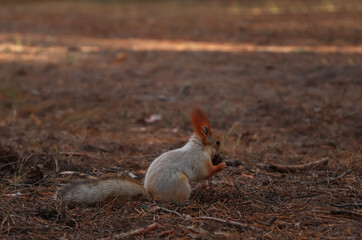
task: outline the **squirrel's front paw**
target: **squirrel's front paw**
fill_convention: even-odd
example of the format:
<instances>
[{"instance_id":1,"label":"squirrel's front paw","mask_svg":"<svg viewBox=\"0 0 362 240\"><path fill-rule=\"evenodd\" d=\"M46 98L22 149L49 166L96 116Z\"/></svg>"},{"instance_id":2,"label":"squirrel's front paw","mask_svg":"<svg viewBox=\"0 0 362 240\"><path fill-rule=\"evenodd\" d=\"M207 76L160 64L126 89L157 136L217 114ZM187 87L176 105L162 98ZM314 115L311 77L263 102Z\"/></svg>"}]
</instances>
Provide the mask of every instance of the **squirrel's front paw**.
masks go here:
<instances>
[{"instance_id":1,"label":"squirrel's front paw","mask_svg":"<svg viewBox=\"0 0 362 240\"><path fill-rule=\"evenodd\" d=\"M222 171L226 166L226 163L224 162L221 163L215 166L216 170L215 168L215 173Z\"/></svg>"},{"instance_id":2,"label":"squirrel's front paw","mask_svg":"<svg viewBox=\"0 0 362 240\"><path fill-rule=\"evenodd\" d=\"M227 166L225 162L223 162L217 165L218 169L222 170L223 169Z\"/></svg>"}]
</instances>

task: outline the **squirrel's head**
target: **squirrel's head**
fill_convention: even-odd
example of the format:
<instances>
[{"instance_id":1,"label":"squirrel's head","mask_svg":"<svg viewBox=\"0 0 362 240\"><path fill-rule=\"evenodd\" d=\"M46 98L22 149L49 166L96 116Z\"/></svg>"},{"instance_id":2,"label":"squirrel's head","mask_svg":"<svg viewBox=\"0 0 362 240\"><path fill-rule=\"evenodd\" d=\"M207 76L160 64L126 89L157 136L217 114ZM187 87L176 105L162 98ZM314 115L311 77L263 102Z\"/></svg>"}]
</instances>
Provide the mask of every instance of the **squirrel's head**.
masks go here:
<instances>
[{"instance_id":1,"label":"squirrel's head","mask_svg":"<svg viewBox=\"0 0 362 240\"><path fill-rule=\"evenodd\" d=\"M221 143L219 139L215 137L214 136L210 128L210 124L209 120L207 116L202 110L198 108L194 108L191 112L190 115L191 121L194 128L194 132L201 140L205 148L209 153L211 157L212 163L214 166L218 165L222 163L222 158L220 157L221 149Z\"/></svg>"},{"instance_id":2,"label":"squirrel's head","mask_svg":"<svg viewBox=\"0 0 362 240\"><path fill-rule=\"evenodd\" d=\"M211 130L209 120L206 114L202 110L198 108L194 108L191 112L190 115L191 121L194 129L194 133L198 135L200 138L204 146L209 146L218 151L221 145L219 140L215 139Z\"/></svg>"}]
</instances>

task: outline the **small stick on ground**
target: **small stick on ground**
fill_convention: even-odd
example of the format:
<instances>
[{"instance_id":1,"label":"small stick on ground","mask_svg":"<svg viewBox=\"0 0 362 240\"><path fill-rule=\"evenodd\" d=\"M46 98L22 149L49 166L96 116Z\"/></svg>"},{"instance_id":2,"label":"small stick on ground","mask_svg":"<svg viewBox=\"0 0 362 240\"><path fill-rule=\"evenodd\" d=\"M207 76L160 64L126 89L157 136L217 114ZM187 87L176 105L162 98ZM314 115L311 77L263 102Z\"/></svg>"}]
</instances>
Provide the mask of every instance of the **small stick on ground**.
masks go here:
<instances>
[{"instance_id":1,"label":"small stick on ground","mask_svg":"<svg viewBox=\"0 0 362 240\"><path fill-rule=\"evenodd\" d=\"M153 211L162 210L166 212L173 213L182 218L189 220L198 219L207 220L218 221L216 222L227 223L233 225L240 226L238 227L248 228L254 230L258 229L259 228L250 225L234 221L230 220L226 220L218 218L213 217L203 216L192 218L193 217L188 218L184 218L184 216L176 211L168 209L164 207L160 207L160 206L155 205L151 207L150 206L150 211Z\"/></svg>"},{"instance_id":2,"label":"small stick on ground","mask_svg":"<svg viewBox=\"0 0 362 240\"><path fill-rule=\"evenodd\" d=\"M258 167L265 170L270 171L274 171L283 173L287 172L291 173L295 172L304 171L312 169L315 169L323 167L327 165L329 160L328 158L323 158L323 159L316 161L304 164L294 165L284 165L272 163L268 164L259 164Z\"/></svg>"},{"instance_id":3,"label":"small stick on ground","mask_svg":"<svg viewBox=\"0 0 362 240\"><path fill-rule=\"evenodd\" d=\"M0 170L5 167L12 165L16 164L14 163L16 162L10 162L8 163L7 163L0 165ZM1 159L1 158L0 157L0 159Z\"/></svg>"},{"instance_id":4,"label":"small stick on ground","mask_svg":"<svg viewBox=\"0 0 362 240\"><path fill-rule=\"evenodd\" d=\"M356 179L361 185L362 183L362 181L358 178L360 177L356 177Z\"/></svg>"},{"instance_id":5,"label":"small stick on ground","mask_svg":"<svg viewBox=\"0 0 362 240\"><path fill-rule=\"evenodd\" d=\"M179 213L177 211L166 209L168 208L163 207L159 207L159 209L165 211L166 212L173 213L182 218L183 216Z\"/></svg>"},{"instance_id":6,"label":"small stick on ground","mask_svg":"<svg viewBox=\"0 0 362 240\"><path fill-rule=\"evenodd\" d=\"M353 171L352 169L348 169L348 170L344 172L340 175L336 177L329 178L325 180L317 182L318 183L329 183L327 184L333 183L340 180L344 179L347 175Z\"/></svg>"},{"instance_id":7,"label":"small stick on ground","mask_svg":"<svg viewBox=\"0 0 362 240\"><path fill-rule=\"evenodd\" d=\"M134 230L133 230L123 233L118 234L113 236L109 238L104 238L101 240L115 239L119 239L128 238L145 234L146 233L156 229L157 227L158 229L158 225L157 223L153 223L146 228L142 228Z\"/></svg>"},{"instance_id":8,"label":"small stick on ground","mask_svg":"<svg viewBox=\"0 0 362 240\"><path fill-rule=\"evenodd\" d=\"M73 171L65 171L57 173L60 175L74 175L85 176L89 176L89 175L84 173Z\"/></svg>"},{"instance_id":9,"label":"small stick on ground","mask_svg":"<svg viewBox=\"0 0 362 240\"><path fill-rule=\"evenodd\" d=\"M160 238L165 238L165 237L170 235L174 233L176 231L172 230L167 230L165 231L164 231L156 235L155 237Z\"/></svg>"},{"instance_id":10,"label":"small stick on ground","mask_svg":"<svg viewBox=\"0 0 362 240\"><path fill-rule=\"evenodd\" d=\"M0 233L2 233L4 223L5 223L8 217L8 214L2 221L0 227Z\"/></svg>"},{"instance_id":11,"label":"small stick on ground","mask_svg":"<svg viewBox=\"0 0 362 240\"><path fill-rule=\"evenodd\" d=\"M259 228L250 225L230 220L226 220L218 218L205 216L198 216L200 217L190 218L192 219L196 219L209 220L218 222L225 223L237 226L244 228L248 228L253 230L257 230Z\"/></svg>"},{"instance_id":12,"label":"small stick on ground","mask_svg":"<svg viewBox=\"0 0 362 240\"><path fill-rule=\"evenodd\" d=\"M82 156L98 160L102 160L104 159L96 155L85 152L60 152L57 154L68 156Z\"/></svg>"},{"instance_id":13,"label":"small stick on ground","mask_svg":"<svg viewBox=\"0 0 362 240\"><path fill-rule=\"evenodd\" d=\"M152 205L154 206L149 207L149 211L154 212L158 210L160 210L170 213L172 213L178 216L179 217L183 218L183 215L179 213L176 211L168 209L167 208L156 205Z\"/></svg>"},{"instance_id":14,"label":"small stick on ground","mask_svg":"<svg viewBox=\"0 0 362 240\"><path fill-rule=\"evenodd\" d=\"M271 217L267 222L266 225L270 226L274 224L273 223L279 218L276 216Z\"/></svg>"},{"instance_id":15,"label":"small stick on ground","mask_svg":"<svg viewBox=\"0 0 362 240\"><path fill-rule=\"evenodd\" d=\"M330 213L332 215L340 215L349 216L351 218L356 218L360 220L362 220L362 214L361 214L357 212L347 210L339 209L333 209L335 210L331 210Z\"/></svg>"},{"instance_id":16,"label":"small stick on ground","mask_svg":"<svg viewBox=\"0 0 362 240\"><path fill-rule=\"evenodd\" d=\"M341 204L337 204L331 203L332 206L344 208L342 207L358 207L358 208L362 207L362 203L355 203Z\"/></svg>"},{"instance_id":17,"label":"small stick on ground","mask_svg":"<svg viewBox=\"0 0 362 240\"><path fill-rule=\"evenodd\" d=\"M130 156L126 155L121 158L128 159L136 160L139 159L143 159L154 158L160 155L161 154L148 154L150 155L135 156Z\"/></svg>"}]
</instances>

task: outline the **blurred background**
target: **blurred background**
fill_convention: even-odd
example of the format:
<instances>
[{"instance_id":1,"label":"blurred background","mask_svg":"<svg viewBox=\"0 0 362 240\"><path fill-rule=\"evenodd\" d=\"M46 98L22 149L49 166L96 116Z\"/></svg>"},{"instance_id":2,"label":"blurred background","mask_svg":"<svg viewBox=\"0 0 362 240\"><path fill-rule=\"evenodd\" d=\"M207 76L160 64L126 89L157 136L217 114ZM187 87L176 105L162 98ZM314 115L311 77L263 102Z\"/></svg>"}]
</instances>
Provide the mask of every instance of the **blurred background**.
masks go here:
<instances>
[{"instance_id":1,"label":"blurred background","mask_svg":"<svg viewBox=\"0 0 362 240\"><path fill-rule=\"evenodd\" d=\"M69 227L48 220L42 209L38 218L28 218L30 212L46 203L52 205L50 198L59 182L70 182L69 176L57 174L64 171L75 171L96 176L128 170L142 178L149 163L162 152L182 146L193 132L188 115L193 106L198 106L209 114L212 129L223 139L225 160L236 162L239 167L229 168L217 176L234 184L222 184L217 192L225 195L214 199L214 191L193 196L193 201L215 201L223 198L233 208L239 206L245 220L255 223L257 214L261 221L266 222L264 214L280 213L280 205L297 207L280 224L284 230L274 229L265 234L254 231L243 237L258 236L263 239L269 233L277 240L303 236L313 226L315 231L310 236L316 239L321 231L337 239L359 235L358 223L346 219L333 227L315 216L306 206L304 197L298 198L301 205L294 205L298 200L288 200L289 194L310 189L308 184L298 190L297 185L310 176L309 182L339 174L347 168L354 169L355 176L349 180L360 187L362 153L362 0L262 0L246 1L224 0L161 0L125 1L118 0L69 1L1 0L0 5L0 155L1 189L8 194L30 192L14 201L7 200L5 212L14 211L25 204L30 209L15 214L15 221L0 214L1 232L14 236L21 231L50 233L43 227L53 223L52 237L66 236L70 239ZM295 180L293 175L260 174L257 165L261 163L301 164L325 158L329 159L328 170L298 176L298 184L289 184ZM339 189L324 198L317 198L307 206L328 207L330 201L342 198ZM86 212L81 215L74 212L73 218L80 224L77 235L92 234L83 220L92 215ZM99 224L110 231L119 231L118 224L129 224L131 220L117 219L123 216L114 214L112 225L105 221ZM361 193L346 185L343 194L350 201L359 201ZM30 189L16 184L30 180L31 183L43 182ZM305 197L330 190L313 188ZM252 197L240 197L234 186L239 186L244 196L248 192ZM259 199L256 206L251 208L250 199ZM89 237L108 236L106 231ZM294 224L296 216L300 216L301 225ZM183 236L185 229L179 229L178 236ZM275 178L278 184L272 186L271 181ZM240 218L235 209L234 219ZM142 220L137 214L133 220ZM272 204L276 207L264 209ZM283 185L282 189L272 189ZM294 211L304 211L299 215Z\"/></svg>"},{"instance_id":2,"label":"blurred background","mask_svg":"<svg viewBox=\"0 0 362 240\"><path fill-rule=\"evenodd\" d=\"M192 107L199 106L209 114L212 125L223 136L230 156L239 158L242 154L247 161L266 161L275 155L268 155L269 147L282 149L290 143L301 148L303 144L328 146L325 151L301 150L303 154L326 154L331 149L359 149L361 137L361 106L362 2L357 0L345 1L336 0L326 1L172 1L40 1L25 0L21 1L0 1L0 108L1 142L12 144L23 150L47 148L74 151L81 147L112 154L156 154L185 142L192 131L187 115Z\"/></svg>"}]
</instances>

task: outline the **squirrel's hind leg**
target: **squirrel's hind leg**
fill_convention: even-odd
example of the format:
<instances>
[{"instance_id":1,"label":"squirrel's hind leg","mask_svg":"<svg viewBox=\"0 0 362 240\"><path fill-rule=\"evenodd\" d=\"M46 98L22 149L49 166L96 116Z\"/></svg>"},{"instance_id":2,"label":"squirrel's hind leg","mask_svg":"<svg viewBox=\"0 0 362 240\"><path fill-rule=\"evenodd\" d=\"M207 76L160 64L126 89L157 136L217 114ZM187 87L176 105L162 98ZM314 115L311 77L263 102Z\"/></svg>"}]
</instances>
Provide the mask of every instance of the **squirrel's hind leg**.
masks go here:
<instances>
[{"instance_id":1,"label":"squirrel's hind leg","mask_svg":"<svg viewBox=\"0 0 362 240\"><path fill-rule=\"evenodd\" d=\"M177 190L176 188L175 196L177 196L177 200L180 201L185 201L189 200L191 193L191 187L189 183L189 181L185 173L183 171L179 173L179 185L178 183L179 188Z\"/></svg>"},{"instance_id":2,"label":"squirrel's hind leg","mask_svg":"<svg viewBox=\"0 0 362 240\"><path fill-rule=\"evenodd\" d=\"M183 171L179 171L171 174L166 178L167 180L164 179L163 183L152 187L152 186L147 187L147 190L150 195L156 200L175 201L186 201L190 198L191 192L191 187L189 183L188 179L186 175Z\"/></svg>"}]
</instances>

